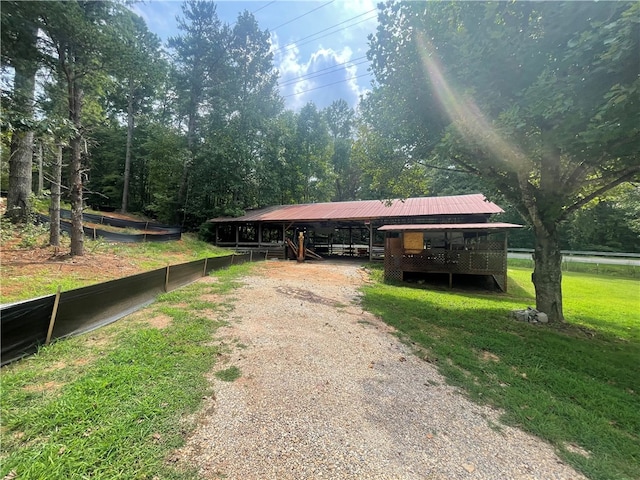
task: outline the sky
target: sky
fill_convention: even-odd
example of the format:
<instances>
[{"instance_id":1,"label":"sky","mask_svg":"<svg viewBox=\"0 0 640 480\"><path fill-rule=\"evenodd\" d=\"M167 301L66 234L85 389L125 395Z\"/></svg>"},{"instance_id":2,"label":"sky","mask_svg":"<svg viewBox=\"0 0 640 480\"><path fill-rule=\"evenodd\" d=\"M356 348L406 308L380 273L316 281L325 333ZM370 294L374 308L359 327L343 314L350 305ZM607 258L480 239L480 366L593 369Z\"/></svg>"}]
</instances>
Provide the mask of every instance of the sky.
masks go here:
<instances>
[{"instance_id":1,"label":"sky","mask_svg":"<svg viewBox=\"0 0 640 480\"><path fill-rule=\"evenodd\" d=\"M280 93L284 98L286 107L297 111L310 101L314 102L319 109L325 108L335 100L343 99L355 108L360 95L370 89L371 80L366 59L368 44L367 36L375 32L377 24L376 0L357 0L291 1L277 0L243 1L227 0L216 2L218 16L222 22L232 25L240 12L247 10L253 13L261 29L268 29L271 34L272 50L274 54L274 64L280 74ZM146 21L148 28L165 42L169 37L178 35L176 16L181 15L182 1L170 0L147 0L143 3L133 4L131 8Z\"/></svg>"}]
</instances>

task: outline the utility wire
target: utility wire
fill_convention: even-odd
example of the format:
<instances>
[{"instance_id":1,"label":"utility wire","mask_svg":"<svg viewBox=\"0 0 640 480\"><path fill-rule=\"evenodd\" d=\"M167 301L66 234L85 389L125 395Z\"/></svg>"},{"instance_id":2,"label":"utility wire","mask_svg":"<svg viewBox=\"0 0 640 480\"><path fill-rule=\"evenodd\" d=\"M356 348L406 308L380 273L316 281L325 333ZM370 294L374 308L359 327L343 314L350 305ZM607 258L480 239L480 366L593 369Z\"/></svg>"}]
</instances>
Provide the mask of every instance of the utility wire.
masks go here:
<instances>
[{"instance_id":1,"label":"utility wire","mask_svg":"<svg viewBox=\"0 0 640 480\"><path fill-rule=\"evenodd\" d=\"M285 81L284 83L289 83L290 81L297 80L305 79L305 78L316 74L316 73L335 68L349 63L358 61L366 58L366 55L359 57L340 63L327 67L305 74L295 77Z\"/></svg>"},{"instance_id":2,"label":"utility wire","mask_svg":"<svg viewBox=\"0 0 640 480\"><path fill-rule=\"evenodd\" d=\"M265 8L266 8L274 3L276 3L276 0L274 0L253 11L252 14L254 14L260 11Z\"/></svg>"},{"instance_id":3,"label":"utility wire","mask_svg":"<svg viewBox=\"0 0 640 480\"><path fill-rule=\"evenodd\" d=\"M276 3L276 0L273 0L259 8L254 11L251 12L252 15L265 8L266 8L274 3ZM233 28L237 23L237 21L236 21L229 25L229 28Z\"/></svg>"},{"instance_id":4,"label":"utility wire","mask_svg":"<svg viewBox=\"0 0 640 480\"><path fill-rule=\"evenodd\" d=\"M323 85L292 94L284 95L283 98L286 98L299 95L320 89L324 88L356 79L361 77L373 75L369 71L367 73L355 76L342 80Z\"/></svg>"},{"instance_id":5,"label":"utility wire","mask_svg":"<svg viewBox=\"0 0 640 480\"><path fill-rule=\"evenodd\" d=\"M281 24L270 30L272 32L283 26L287 25L301 18L330 4L334 2L336 0L331 0L301 15Z\"/></svg>"},{"instance_id":6,"label":"utility wire","mask_svg":"<svg viewBox=\"0 0 640 480\"><path fill-rule=\"evenodd\" d=\"M315 38L305 41L307 42L298 43L296 44L295 42L289 46L285 48L274 50L274 52L278 52L280 49L285 51L290 50L297 46L300 46L312 43L322 38L324 38L352 27L359 24L375 18L375 16L372 17L366 18L360 21L331 32L325 34Z\"/></svg>"},{"instance_id":7,"label":"utility wire","mask_svg":"<svg viewBox=\"0 0 640 480\"><path fill-rule=\"evenodd\" d=\"M282 50L288 50L290 46L298 45L305 40L320 34L351 21L368 14L377 10L378 9L373 9L368 11L345 20L337 24L328 27L324 29L302 38L294 42L292 42L281 47L274 51L275 52ZM376 18L375 16L366 19L360 22L354 23L356 24L346 26L338 31L340 31L368 20ZM324 37L318 37L323 39Z\"/></svg>"},{"instance_id":8,"label":"utility wire","mask_svg":"<svg viewBox=\"0 0 640 480\"><path fill-rule=\"evenodd\" d=\"M327 72L321 73L315 72L303 76L290 79L284 82L279 84L279 86L288 86L297 83L301 80L308 80L338 72L340 69L334 67L336 67L350 63L346 62L327 68L335 68L335 69ZM368 63L368 60L355 63L348 65L349 67L356 66ZM326 70L325 68L321 70Z\"/></svg>"}]
</instances>

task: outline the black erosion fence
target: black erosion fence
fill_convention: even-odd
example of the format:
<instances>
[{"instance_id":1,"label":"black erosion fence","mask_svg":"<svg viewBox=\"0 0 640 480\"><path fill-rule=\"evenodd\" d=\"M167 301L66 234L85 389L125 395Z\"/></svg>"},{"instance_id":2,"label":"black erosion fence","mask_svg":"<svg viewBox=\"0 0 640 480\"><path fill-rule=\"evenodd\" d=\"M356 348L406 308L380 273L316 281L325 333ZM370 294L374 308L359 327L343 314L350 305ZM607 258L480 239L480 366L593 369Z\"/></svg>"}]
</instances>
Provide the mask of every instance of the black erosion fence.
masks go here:
<instances>
[{"instance_id":1,"label":"black erosion fence","mask_svg":"<svg viewBox=\"0 0 640 480\"><path fill-rule=\"evenodd\" d=\"M93 226L85 225L83 228L85 236L95 239L99 238L103 238L109 241L125 243L152 242L160 242L177 240L181 240L181 227L141 221L135 221L100 215L83 213L83 222L91 224L98 224L125 229L132 229L144 231L144 233L132 233L116 232ZM70 233L71 229L71 225L69 222L62 220L60 224L61 231ZM60 210L61 219L70 219L72 213L68 210ZM38 221L41 223L49 223L50 219L47 215L38 214Z\"/></svg>"},{"instance_id":2,"label":"black erosion fence","mask_svg":"<svg viewBox=\"0 0 640 480\"><path fill-rule=\"evenodd\" d=\"M39 346L45 344L54 339L59 339L87 332L109 324L149 304L161 293L171 291L195 281L212 271L251 261L265 260L265 255L255 252L244 254L209 258L167 267L90 286L71 290L16 303L0 306L0 322L1 364L4 365L36 352Z\"/></svg>"}]
</instances>

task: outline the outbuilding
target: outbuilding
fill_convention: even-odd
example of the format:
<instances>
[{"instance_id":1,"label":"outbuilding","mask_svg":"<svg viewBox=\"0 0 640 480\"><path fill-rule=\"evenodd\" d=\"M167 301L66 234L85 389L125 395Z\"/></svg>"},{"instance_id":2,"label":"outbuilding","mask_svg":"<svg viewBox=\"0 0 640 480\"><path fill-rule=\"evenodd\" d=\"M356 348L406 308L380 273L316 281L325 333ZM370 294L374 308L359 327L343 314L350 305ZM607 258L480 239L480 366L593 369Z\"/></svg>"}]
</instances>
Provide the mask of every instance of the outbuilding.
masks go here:
<instances>
[{"instance_id":1,"label":"outbuilding","mask_svg":"<svg viewBox=\"0 0 640 480\"><path fill-rule=\"evenodd\" d=\"M310 257L331 256L357 256L370 259L385 258L385 278L405 281L417 273L447 273L451 284L454 274L492 275L501 289L506 290L506 260L507 230L520 225L492 222L492 216L504 212L501 208L481 194L464 195L435 197L420 197L382 201L374 200L274 206L251 211L240 217L220 217L209 220L215 244L224 247L267 252L268 257L287 258L299 246L298 238L304 238L304 246Z\"/></svg>"}]
</instances>

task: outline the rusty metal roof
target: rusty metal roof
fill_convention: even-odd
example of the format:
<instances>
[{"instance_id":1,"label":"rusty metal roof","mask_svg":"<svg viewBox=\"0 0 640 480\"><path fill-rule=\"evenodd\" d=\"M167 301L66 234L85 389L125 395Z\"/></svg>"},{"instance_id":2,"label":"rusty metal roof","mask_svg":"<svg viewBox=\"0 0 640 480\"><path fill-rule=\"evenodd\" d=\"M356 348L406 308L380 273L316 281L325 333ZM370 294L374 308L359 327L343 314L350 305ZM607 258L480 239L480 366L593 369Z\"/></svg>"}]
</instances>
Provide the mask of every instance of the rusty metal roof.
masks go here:
<instances>
[{"instance_id":1,"label":"rusty metal roof","mask_svg":"<svg viewBox=\"0 0 640 480\"><path fill-rule=\"evenodd\" d=\"M269 221L273 222L302 221L308 222L354 220L369 220L385 218L429 216L436 215L462 215L503 213L502 209L494 203L489 201L481 194L471 194L454 196L408 198L403 200L399 199L389 201L373 200L275 206L257 210L249 211L241 217L218 217L208 221L214 223Z\"/></svg>"},{"instance_id":2,"label":"rusty metal roof","mask_svg":"<svg viewBox=\"0 0 640 480\"><path fill-rule=\"evenodd\" d=\"M395 231L418 230L486 230L514 228L519 228L524 227L521 225L508 223L492 222L488 222L486 223L469 223L447 224L419 224L397 225L385 225L378 228L379 231Z\"/></svg>"}]
</instances>

